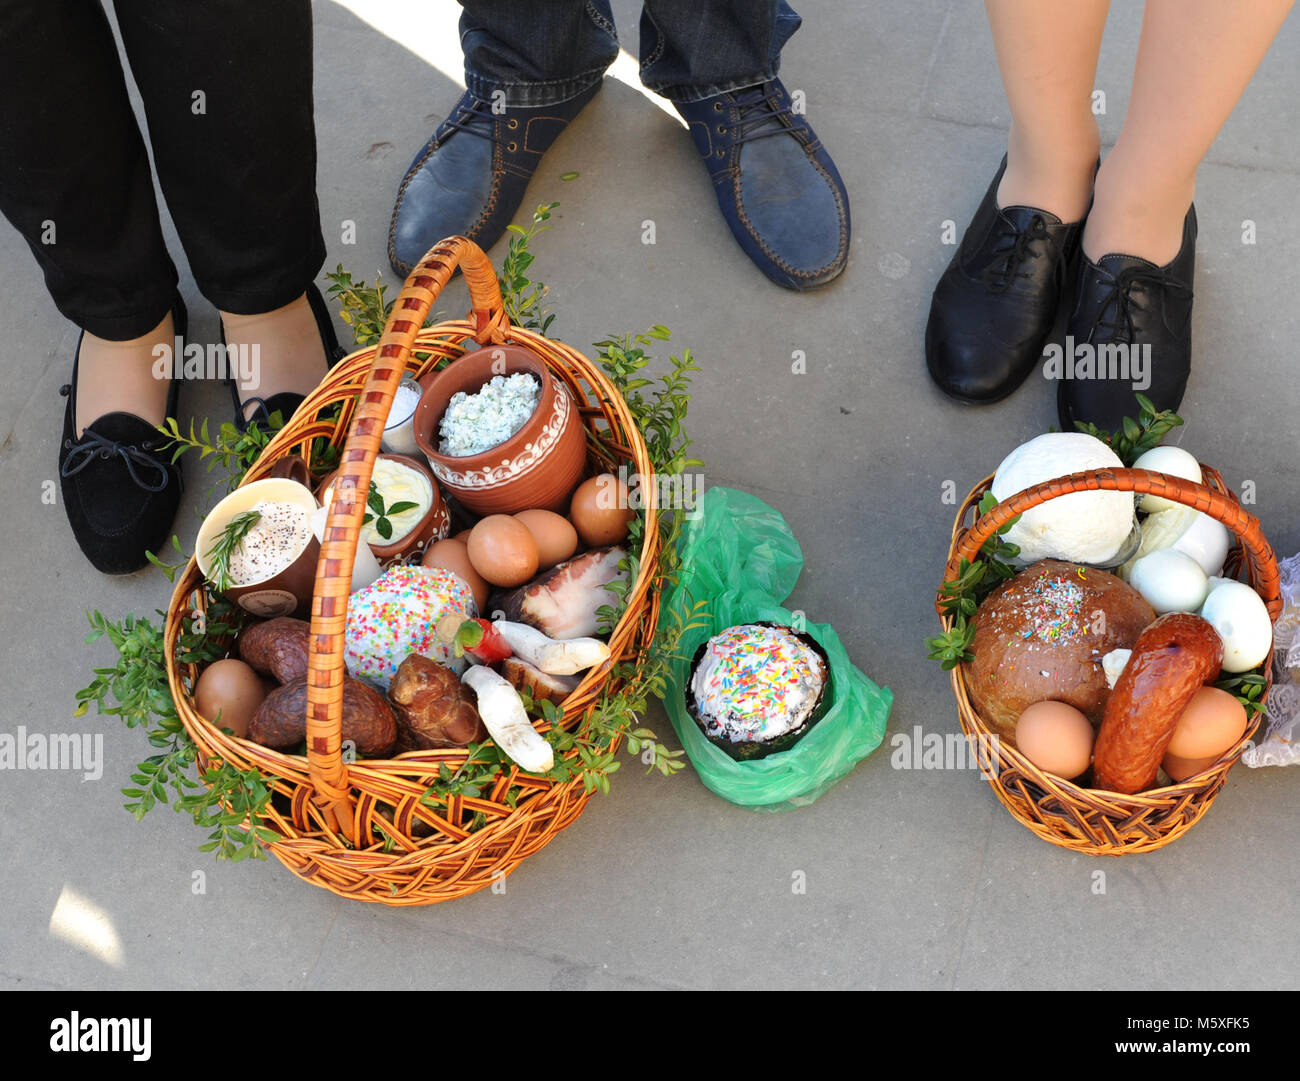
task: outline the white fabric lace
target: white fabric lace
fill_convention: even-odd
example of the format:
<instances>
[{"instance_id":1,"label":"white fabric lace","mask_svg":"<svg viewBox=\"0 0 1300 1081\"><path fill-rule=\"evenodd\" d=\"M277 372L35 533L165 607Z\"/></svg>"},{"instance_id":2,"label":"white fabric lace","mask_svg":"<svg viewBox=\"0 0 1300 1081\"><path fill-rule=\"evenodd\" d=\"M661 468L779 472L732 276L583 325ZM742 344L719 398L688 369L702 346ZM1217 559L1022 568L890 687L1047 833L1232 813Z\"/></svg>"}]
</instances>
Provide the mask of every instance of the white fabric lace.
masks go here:
<instances>
[{"instance_id":1,"label":"white fabric lace","mask_svg":"<svg viewBox=\"0 0 1300 1081\"><path fill-rule=\"evenodd\" d=\"M1266 707L1267 731L1260 743L1243 753L1242 760L1250 767L1300 765L1300 553L1280 562L1283 610L1274 627L1274 682L1269 694Z\"/></svg>"}]
</instances>

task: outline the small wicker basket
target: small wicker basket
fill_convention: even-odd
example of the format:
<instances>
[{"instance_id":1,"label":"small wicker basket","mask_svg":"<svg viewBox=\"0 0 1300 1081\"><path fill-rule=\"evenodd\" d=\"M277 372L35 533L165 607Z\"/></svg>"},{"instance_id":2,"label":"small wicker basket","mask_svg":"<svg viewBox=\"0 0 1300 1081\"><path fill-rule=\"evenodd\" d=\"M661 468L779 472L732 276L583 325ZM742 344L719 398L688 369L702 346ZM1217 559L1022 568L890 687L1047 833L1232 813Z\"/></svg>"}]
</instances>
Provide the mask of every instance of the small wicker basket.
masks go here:
<instances>
[{"instance_id":1,"label":"small wicker basket","mask_svg":"<svg viewBox=\"0 0 1300 1081\"><path fill-rule=\"evenodd\" d=\"M1206 771L1182 782L1132 795L1084 788L1038 769L1013 747L998 739L974 708L967 688L965 664L950 671L961 727L976 751L981 769L996 795L1014 817L1041 838L1059 846L1098 855L1119 855L1159 848L1186 832L1206 811L1224 784L1227 775L1258 727L1260 714L1256 713L1241 740ZM1051 499L1079 491L1121 491L1157 495L1205 513L1223 523L1235 537L1223 575L1241 577L1262 597L1273 620L1281 613L1279 570L1274 553L1263 534L1258 519L1243 509L1216 469L1202 465L1204 485L1142 469L1093 470L1044 482L1008 498L981 517L977 507L994 478L988 477L973 488L956 515L944 581L957 577L962 559L976 560L983 544L1012 518ZM953 618L941 608L942 592L935 601L944 631L951 629ZM1264 663L1264 675L1271 685L1272 651Z\"/></svg>"},{"instance_id":2,"label":"small wicker basket","mask_svg":"<svg viewBox=\"0 0 1300 1081\"><path fill-rule=\"evenodd\" d=\"M359 539L364 502L332 502L318 564L312 610L308 686L307 755L283 754L225 733L198 714L192 695L198 669L174 661L185 616L205 605L202 576L192 558L172 595L165 629L169 683L179 716L198 746L201 766L226 762L262 773L276 798L262 825L281 835L267 847L298 876L346 898L403 906L430 904L466 895L497 882L579 817L589 798L580 777L561 783L504 770L479 797L457 795L421 802L444 766L454 771L468 758L464 749L407 752L391 760L344 761L341 734L344 629L351 570ZM575 401L587 432L588 466L602 471L626 464L646 478L654 477L645 443L621 395L593 363L568 346L508 323L494 269L479 247L465 238L453 236L432 249L407 278L379 343L343 358L265 449L242 483L264 477L287 454L307 456L317 438L342 447L339 475L366 492L388 412L403 374L419 376L444 359L452 360L479 346L513 341L538 353ZM615 665L640 662L652 641L658 614L657 571L660 541L653 481L646 483L646 520L636 576L627 593L627 606L609 639L610 660L589 672L563 705L563 727L576 728L605 692L618 690ZM422 327L437 297L458 267L464 272L473 307L468 319ZM326 416L334 405L342 406L335 420ZM481 814L481 828L469 828Z\"/></svg>"}]
</instances>

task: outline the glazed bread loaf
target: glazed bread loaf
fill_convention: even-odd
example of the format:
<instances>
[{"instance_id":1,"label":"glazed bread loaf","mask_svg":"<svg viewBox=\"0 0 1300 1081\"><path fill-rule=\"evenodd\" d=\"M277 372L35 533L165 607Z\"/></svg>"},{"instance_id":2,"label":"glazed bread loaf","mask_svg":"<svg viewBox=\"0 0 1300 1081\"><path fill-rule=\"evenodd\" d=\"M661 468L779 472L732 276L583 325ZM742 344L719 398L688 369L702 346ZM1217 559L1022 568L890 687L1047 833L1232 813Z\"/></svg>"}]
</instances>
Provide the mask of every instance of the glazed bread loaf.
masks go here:
<instances>
[{"instance_id":1,"label":"glazed bread loaf","mask_svg":"<svg viewBox=\"0 0 1300 1081\"><path fill-rule=\"evenodd\" d=\"M1159 767L1185 708L1202 687L1220 673L1224 645L1215 629L1204 619L1191 613L1171 613L1154 622L1139 637L1107 703L1094 751L1094 788L1129 794L1141 792L1154 785Z\"/></svg>"},{"instance_id":2,"label":"glazed bread loaf","mask_svg":"<svg viewBox=\"0 0 1300 1081\"><path fill-rule=\"evenodd\" d=\"M1131 648L1144 628L1156 618L1152 607L1133 589L1113 574L1067 562L1043 559L998 587L980 606L974 618L976 629L971 649L975 659L964 666L968 690L976 710L993 732L1013 746L1016 721L1027 706L1048 699L1069 703L1099 725L1110 692L1100 661L1112 649Z\"/></svg>"}]
</instances>

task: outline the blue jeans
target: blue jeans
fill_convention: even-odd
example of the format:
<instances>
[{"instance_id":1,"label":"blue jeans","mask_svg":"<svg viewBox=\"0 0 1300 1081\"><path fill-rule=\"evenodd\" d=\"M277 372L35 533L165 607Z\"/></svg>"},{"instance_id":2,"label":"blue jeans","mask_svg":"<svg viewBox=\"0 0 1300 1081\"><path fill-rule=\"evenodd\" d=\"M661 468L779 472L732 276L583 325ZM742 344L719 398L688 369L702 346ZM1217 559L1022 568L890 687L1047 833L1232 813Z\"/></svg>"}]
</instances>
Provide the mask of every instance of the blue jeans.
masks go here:
<instances>
[{"instance_id":1,"label":"blue jeans","mask_svg":"<svg viewBox=\"0 0 1300 1081\"><path fill-rule=\"evenodd\" d=\"M478 97L490 101L494 90L504 91L506 107L535 107L569 100L599 81L618 53L618 41L608 0L463 0L460 27L467 88ZM640 75L645 87L674 101L689 103L772 79L777 75L781 50L802 21L784 0L645 0L640 21Z\"/></svg>"}]
</instances>

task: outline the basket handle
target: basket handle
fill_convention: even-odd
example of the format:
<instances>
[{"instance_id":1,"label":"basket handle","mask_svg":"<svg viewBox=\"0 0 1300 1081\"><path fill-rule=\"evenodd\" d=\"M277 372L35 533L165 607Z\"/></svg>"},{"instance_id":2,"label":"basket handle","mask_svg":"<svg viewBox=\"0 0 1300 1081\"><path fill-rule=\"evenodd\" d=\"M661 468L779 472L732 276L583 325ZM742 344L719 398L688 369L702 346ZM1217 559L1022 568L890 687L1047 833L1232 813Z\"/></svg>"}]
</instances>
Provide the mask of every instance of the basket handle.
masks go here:
<instances>
[{"instance_id":1,"label":"basket handle","mask_svg":"<svg viewBox=\"0 0 1300 1081\"><path fill-rule=\"evenodd\" d=\"M436 300L458 266L463 271L473 306L470 316L474 339L481 345L505 341L509 327L495 271L486 255L473 241L457 235L439 242L412 270L392 308L359 399L340 462L317 565L309 642L307 697L307 756L314 799L329 826L358 844L354 805L350 794L347 765L343 762L341 733L346 615L351 578L365 510L367 494L385 423L413 344Z\"/></svg>"},{"instance_id":2,"label":"basket handle","mask_svg":"<svg viewBox=\"0 0 1300 1081\"><path fill-rule=\"evenodd\" d=\"M1273 621L1281 614L1280 577L1275 553L1263 533L1259 520L1223 492L1191 481L1143 469L1117 468L1087 471L1045 481L1013 495L982 516L959 538L945 571L944 581L957 578L962 558L974 561L984 543L1013 517L1060 496L1083 491L1118 491L1157 495L1204 513L1217 520L1240 539L1245 556L1254 572L1258 590ZM941 592L936 599L936 610L943 615Z\"/></svg>"}]
</instances>

